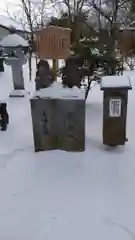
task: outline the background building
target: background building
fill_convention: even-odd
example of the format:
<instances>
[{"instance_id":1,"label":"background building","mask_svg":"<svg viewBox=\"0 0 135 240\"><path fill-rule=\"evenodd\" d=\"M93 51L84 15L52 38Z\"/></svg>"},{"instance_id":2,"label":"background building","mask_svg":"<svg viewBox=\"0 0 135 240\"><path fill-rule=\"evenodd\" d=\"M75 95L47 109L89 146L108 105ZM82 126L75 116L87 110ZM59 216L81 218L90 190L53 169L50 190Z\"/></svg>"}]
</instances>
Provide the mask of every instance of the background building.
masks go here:
<instances>
[{"instance_id":1,"label":"background building","mask_svg":"<svg viewBox=\"0 0 135 240\"><path fill-rule=\"evenodd\" d=\"M10 30L11 28L15 28L16 29L16 33L25 38L27 38L29 33L28 29L25 29L19 24L13 20L3 15L0 15L0 40L2 40L2 38L8 35L9 33L10 35Z\"/></svg>"}]
</instances>

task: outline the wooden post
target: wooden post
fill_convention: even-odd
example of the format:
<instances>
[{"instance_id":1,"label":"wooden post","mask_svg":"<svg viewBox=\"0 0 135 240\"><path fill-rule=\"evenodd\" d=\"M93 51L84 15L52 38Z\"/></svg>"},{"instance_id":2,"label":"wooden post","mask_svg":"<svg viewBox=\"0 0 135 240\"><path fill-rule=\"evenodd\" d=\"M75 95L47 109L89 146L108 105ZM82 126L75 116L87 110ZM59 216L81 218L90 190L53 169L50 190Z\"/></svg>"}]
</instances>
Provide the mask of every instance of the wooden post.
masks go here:
<instances>
[{"instance_id":1,"label":"wooden post","mask_svg":"<svg viewBox=\"0 0 135 240\"><path fill-rule=\"evenodd\" d=\"M54 79L56 82L57 78L57 74L58 64L58 60L57 59L53 59L53 70L52 68L53 72Z\"/></svg>"}]
</instances>

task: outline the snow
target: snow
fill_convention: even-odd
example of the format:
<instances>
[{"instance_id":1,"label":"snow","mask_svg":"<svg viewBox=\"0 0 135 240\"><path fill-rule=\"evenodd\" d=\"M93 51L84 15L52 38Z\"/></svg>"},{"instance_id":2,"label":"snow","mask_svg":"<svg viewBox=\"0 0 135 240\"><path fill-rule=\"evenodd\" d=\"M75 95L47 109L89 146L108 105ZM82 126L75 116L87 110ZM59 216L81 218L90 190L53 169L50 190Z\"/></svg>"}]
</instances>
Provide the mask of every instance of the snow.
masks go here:
<instances>
[{"instance_id":1,"label":"snow","mask_svg":"<svg viewBox=\"0 0 135 240\"><path fill-rule=\"evenodd\" d=\"M127 76L106 76L102 78L101 83L101 89L108 88L127 88L131 89L132 88L130 78Z\"/></svg>"},{"instance_id":2,"label":"snow","mask_svg":"<svg viewBox=\"0 0 135 240\"><path fill-rule=\"evenodd\" d=\"M9 34L9 35L3 38L0 42L0 46L5 47L17 47L19 46L28 47L29 45L27 41L18 35L16 34Z\"/></svg>"},{"instance_id":3,"label":"snow","mask_svg":"<svg viewBox=\"0 0 135 240\"><path fill-rule=\"evenodd\" d=\"M42 89L35 92L33 97L48 98L56 99L61 98L69 98L67 99L71 98L72 100L72 98L81 99L85 99L85 93L84 89L80 89L76 87L74 87L71 89L62 87L61 83L57 82L53 83L49 88Z\"/></svg>"},{"instance_id":4,"label":"snow","mask_svg":"<svg viewBox=\"0 0 135 240\"><path fill-rule=\"evenodd\" d=\"M35 153L34 149L30 105L28 96L19 99L15 98L7 98L12 89L12 85L11 70L9 66L5 66L6 72L0 76L0 95L7 101L8 109L10 116L10 124L6 132L0 132L0 233L0 239L9 240L63 240L75 240L90 239L97 240L101 239L118 240L128 240L135 239L135 180L135 135L133 130L135 119L135 109L134 105L135 99L135 72L125 72L124 76L130 76L133 90L129 92L129 96L127 130L127 134L129 141L125 146L116 148L108 148L102 145L102 104L103 93L98 85L93 86L86 104L86 150L82 153L69 153L57 150ZM28 81L28 72L27 65L24 66L25 84L25 89L33 94L35 90L35 86L33 82ZM33 62L34 76L35 74L35 63Z\"/></svg>"},{"instance_id":5,"label":"snow","mask_svg":"<svg viewBox=\"0 0 135 240\"><path fill-rule=\"evenodd\" d=\"M91 53L95 55L99 55L100 56L101 55L98 49L96 48L92 49L91 48Z\"/></svg>"}]
</instances>

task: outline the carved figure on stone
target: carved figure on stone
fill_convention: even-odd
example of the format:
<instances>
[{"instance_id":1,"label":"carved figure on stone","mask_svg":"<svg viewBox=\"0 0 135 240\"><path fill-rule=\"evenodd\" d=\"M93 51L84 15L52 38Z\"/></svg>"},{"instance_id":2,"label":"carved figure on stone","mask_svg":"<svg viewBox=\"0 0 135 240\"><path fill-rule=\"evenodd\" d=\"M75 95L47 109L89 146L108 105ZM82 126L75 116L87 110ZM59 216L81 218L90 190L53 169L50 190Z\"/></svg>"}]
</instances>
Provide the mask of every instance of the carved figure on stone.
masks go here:
<instances>
[{"instance_id":1,"label":"carved figure on stone","mask_svg":"<svg viewBox=\"0 0 135 240\"><path fill-rule=\"evenodd\" d=\"M49 87L53 82L54 80L53 75L48 62L44 60L40 60L37 66L36 79L35 78L36 86L36 90L39 90L40 89Z\"/></svg>"},{"instance_id":2,"label":"carved figure on stone","mask_svg":"<svg viewBox=\"0 0 135 240\"><path fill-rule=\"evenodd\" d=\"M76 63L76 59L72 58L74 57L70 57L66 60L66 64L64 68L63 67L62 76L62 84L66 87L72 88L73 86L77 86L79 89L81 86L82 75L80 70Z\"/></svg>"}]
</instances>

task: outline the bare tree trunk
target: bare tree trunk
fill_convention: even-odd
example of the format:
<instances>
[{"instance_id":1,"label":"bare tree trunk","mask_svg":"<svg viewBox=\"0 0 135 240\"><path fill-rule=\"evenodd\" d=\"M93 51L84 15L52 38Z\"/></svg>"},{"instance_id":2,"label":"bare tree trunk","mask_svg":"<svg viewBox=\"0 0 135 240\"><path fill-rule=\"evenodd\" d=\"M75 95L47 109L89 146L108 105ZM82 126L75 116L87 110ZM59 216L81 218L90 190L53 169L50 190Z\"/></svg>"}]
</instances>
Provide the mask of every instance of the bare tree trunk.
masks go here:
<instances>
[{"instance_id":1,"label":"bare tree trunk","mask_svg":"<svg viewBox=\"0 0 135 240\"><path fill-rule=\"evenodd\" d=\"M89 92L91 88L91 81L92 83L90 76L88 76L88 84L85 94L85 101L87 99Z\"/></svg>"},{"instance_id":2,"label":"bare tree trunk","mask_svg":"<svg viewBox=\"0 0 135 240\"><path fill-rule=\"evenodd\" d=\"M98 13L98 25L99 31L100 31L102 27L101 18L101 4L102 0L100 0L99 5L100 11Z\"/></svg>"},{"instance_id":3,"label":"bare tree trunk","mask_svg":"<svg viewBox=\"0 0 135 240\"><path fill-rule=\"evenodd\" d=\"M30 0L20 0L21 4L22 4L22 8L25 15L27 22L27 26L28 24L31 33L30 36L29 42L30 42L29 59L29 77L31 82L32 74L32 55L34 51L34 29L42 26L43 28L44 24L45 12L46 4L46 0L41 0L38 5L37 8L32 6L35 4Z\"/></svg>"}]
</instances>

